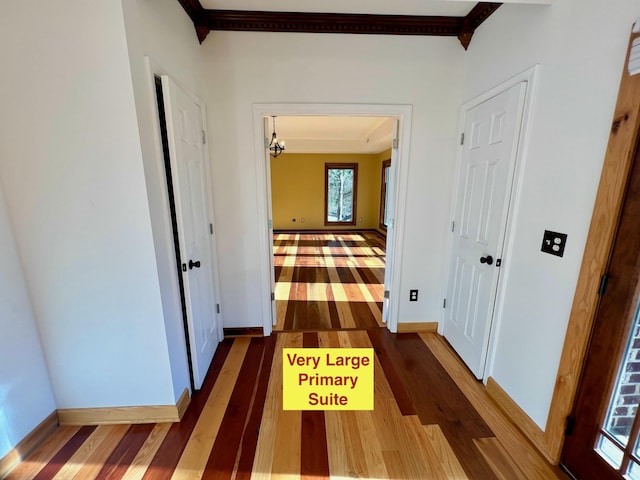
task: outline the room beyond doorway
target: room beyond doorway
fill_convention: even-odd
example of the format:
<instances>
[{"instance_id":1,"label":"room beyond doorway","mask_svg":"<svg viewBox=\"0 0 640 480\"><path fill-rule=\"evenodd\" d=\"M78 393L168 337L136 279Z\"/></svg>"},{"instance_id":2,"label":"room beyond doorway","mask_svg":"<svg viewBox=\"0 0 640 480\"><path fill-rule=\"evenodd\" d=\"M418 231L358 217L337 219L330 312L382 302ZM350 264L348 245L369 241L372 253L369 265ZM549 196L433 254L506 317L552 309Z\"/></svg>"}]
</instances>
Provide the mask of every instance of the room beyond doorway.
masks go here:
<instances>
[{"instance_id":1,"label":"room beyond doorway","mask_svg":"<svg viewBox=\"0 0 640 480\"><path fill-rule=\"evenodd\" d=\"M409 151L407 147L411 142L411 127L412 107L407 105L347 104L254 104L253 109L258 197L258 230L260 234L260 250L261 287L264 294L260 299L263 315L263 330L265 335L270 335L276 323L275 278L273 246L273 230L312 230L307 216L293 217L301 220L293 226L282 227L274 223L272 204L272 164L268 145L273 132L271 125L273 115L277 118L277 134L286 144L286 152L276 160L284 159L293 151L292 142L287 139L281 121L286 117L326 117L337 122L346 117L389 118L392 124L391 152L392 166L390 174L387 216L386 254L383 311L383 322L392 333L397 331L400 300L399 288L401 272L405 214L407 197ZM331 228L328 230L365 230L364 224L341 228ZM361 214L355 213L359 221Z\"/></svg>"},{"instance_id":2,"label":"room beyond doorway","mask_svg":"<svg viewBox=\"0 0 640 480\"><path fill-rule=\"evenodd\" d=\"M389 117L277 116L277 123L271 120L271 127L277 124L277 138L287 144L285 153L270 157L271 216L273 228L274 329L278 331L307 330L330 330L383 327L387 227L381 219L387 217L388 184L396 119ZM275 127L268 134L274 135Z\"/></svg>"},{"instance_id":3,"label":"room beyond doorway","mask_svg":"<svg viewBox=\"0 0 640 480\"><path fill-rule=\"evenodd\" d=\"M311 330L372 329L383 327L382 314L384 290L385 246L385 236L376 231L332 232L276 232L274 234L274 251L276 318L275 331Z\"/></svg>"}]
</instances>

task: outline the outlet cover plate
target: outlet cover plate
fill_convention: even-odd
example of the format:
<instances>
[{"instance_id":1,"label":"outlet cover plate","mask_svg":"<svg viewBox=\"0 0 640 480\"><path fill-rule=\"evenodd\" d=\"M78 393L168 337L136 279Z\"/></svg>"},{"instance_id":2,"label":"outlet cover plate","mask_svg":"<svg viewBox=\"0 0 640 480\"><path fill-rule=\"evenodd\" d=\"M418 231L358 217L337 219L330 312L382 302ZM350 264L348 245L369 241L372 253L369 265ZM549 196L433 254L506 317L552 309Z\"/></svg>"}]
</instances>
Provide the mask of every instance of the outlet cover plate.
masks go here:
<instances>
[{"instance_id":1,"label":"outlet cover plate","mask_svg":"<svg viewBox=\"0 0 640 480\"><path fill-rule=\"evenodd\" d=\"M567 238L567 234L560 233L551 231L545 230L541 249L542 252L561 257L563 256L566 244Z\"/></svg>"}]
</instances>

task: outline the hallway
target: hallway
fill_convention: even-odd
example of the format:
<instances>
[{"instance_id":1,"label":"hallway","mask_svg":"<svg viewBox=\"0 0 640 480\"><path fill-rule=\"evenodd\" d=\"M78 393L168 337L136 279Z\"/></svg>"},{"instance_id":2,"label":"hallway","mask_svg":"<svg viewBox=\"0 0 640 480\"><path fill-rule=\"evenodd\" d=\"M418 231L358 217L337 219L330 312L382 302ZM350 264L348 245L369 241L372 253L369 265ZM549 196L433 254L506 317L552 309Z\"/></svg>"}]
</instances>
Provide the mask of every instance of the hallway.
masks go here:
<instances>
[{"instance_id":1,"label":"hallway","mask_svg":"<svg viewBox=\"0 0 640 480\"><path fill-rule=\"evenodd\" d=\"M546 479L565 478L556 468L550 466L492 404L481 385L475 381L442 339L434 334L391 334L383 328L364 331L278 333L266 338L225 339L220 345L202 390L194 395L181 423L171 424L125 425L61 427L35 452L8 476L12 480L66 478L89 479L187 479L248 480L285 478L310 480L353 478L378 479ZM282 347L373 347L375 351L375 407L373 411L312 412L282 411Z\"/></svg>"}]
</instances>

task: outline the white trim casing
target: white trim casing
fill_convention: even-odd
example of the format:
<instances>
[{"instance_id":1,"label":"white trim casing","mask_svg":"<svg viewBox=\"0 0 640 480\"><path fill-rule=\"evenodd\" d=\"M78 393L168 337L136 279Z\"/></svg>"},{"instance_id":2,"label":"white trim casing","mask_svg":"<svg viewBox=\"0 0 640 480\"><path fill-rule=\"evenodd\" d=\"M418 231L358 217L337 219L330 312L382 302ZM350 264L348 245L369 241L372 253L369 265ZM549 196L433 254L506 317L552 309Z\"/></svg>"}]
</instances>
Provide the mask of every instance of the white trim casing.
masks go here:
<instances>
[{"instance_id":1,"label":"white trim casing","mask_svg":"<svg viewBox=\"0 0 640 480\"><path fill-rule=\"evenodd\" d=\"M393 166L395 183L394 245L393 258L387 260L386 268L391 268L391 285L384 285L390 292L388 329L392 332L397 332L403 243L405 224L406 201L411 133L412 105L341 104L253 104L254 141L254 154L256 162L256 180L258 223L260 249L258 253L260 262L262 319L264 335L270 335L272 331L271 276L270 270L272 251L272 241L268 238L269 226L271 185L268 181L270 169L265 163L263 139L263 117L275 115L306 116L341 116L394 117L399 119L399 144L397 165Z\"/></svg>"}]
</instances>

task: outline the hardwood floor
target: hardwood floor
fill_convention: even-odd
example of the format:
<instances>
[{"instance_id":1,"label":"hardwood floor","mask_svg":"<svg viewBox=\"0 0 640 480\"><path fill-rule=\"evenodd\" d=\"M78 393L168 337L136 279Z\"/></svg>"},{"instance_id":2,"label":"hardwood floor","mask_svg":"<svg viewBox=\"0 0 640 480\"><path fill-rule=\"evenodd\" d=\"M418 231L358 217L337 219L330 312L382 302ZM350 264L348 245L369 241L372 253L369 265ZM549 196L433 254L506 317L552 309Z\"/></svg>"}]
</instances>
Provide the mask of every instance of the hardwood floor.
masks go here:
<instances>
[{"instance_id":1,"label":"hardwood floor","mask_svg":"<svg viewBox=\"0 0 640 480\"><path fill-rule=\"evenodd\" d=\"M375 329L382 325L382 307L384 288L385 250L385 237L374 231L356 232L318 232L274 233L274 260L276 284L276 331L357 329Z\"/></svg>"},{"instance_id":2,"label":"hardwood floor","mask_svg":"<svg viewBox=\"0 0 640 480\"><path fill-rule=\"evenodd\" d=\"M124 425L89 427L62 427L11 473L7 479L209 479L224 480L301 479L312 480L354 478L377 479L547 479L564 478L560 471L545 461L491 402L481 385L475 381L442 339L434 334L393 334L382 328L365 330L276 333L270 337L225 339L220 345L201 391L195 393L182 421L174 424ZM282 411L282 348L303 347L369 347L375 350L375 408L371 411Z\"/></svg>"}]
</instances>

